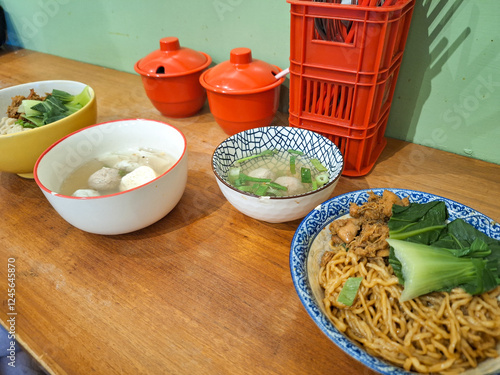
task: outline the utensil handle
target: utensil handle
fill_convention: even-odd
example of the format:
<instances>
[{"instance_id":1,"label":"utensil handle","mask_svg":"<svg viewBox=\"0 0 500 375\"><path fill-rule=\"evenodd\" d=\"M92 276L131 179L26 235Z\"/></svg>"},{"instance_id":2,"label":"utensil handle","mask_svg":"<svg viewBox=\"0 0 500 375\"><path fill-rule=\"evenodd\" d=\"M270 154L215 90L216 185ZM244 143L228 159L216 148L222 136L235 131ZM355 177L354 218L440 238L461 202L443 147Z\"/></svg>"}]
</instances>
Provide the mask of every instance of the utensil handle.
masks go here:
<instances>
[{"instance_id":1,"label":"utensil handle","mask_svg":"<svg viewBox=\"0 0 500 375\"><path fill-rule=\"evenodd\" d=\"M289 72L289 68L287 68L283 70L274 76L278 80L282 78L282 77L287 75Z\"/></svg>"}]
</instances>

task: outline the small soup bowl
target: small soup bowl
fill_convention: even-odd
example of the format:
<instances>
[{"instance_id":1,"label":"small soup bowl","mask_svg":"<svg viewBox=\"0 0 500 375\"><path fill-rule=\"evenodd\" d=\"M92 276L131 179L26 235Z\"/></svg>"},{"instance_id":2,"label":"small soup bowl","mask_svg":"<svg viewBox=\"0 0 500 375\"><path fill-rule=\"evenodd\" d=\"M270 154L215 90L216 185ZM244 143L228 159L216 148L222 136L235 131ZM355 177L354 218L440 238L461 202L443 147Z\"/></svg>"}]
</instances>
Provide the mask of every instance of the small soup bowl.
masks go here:
<instances>
[{"instance_id":1,"label":"small soup bowl","mask_svg":"<svg viewBox=\"0 0 500 375\"><path fill-rule=\"evenodd\" d=\"M332 194L342 173L344 163L342 154L335 144L325 137L315 132L299 128L280 126L272 126L251 129L232 135L217 146L212 157L212 168L220 190L232 206L244 214L255 219L271 223L281 223L295 220L303 217L321 203L327 200ZM234 162L242 158L260 153L266 150L288 151L292 149L303 152L307 157L318 159L328 172L328 181L322 186L314 190L299 195L264 197L241 191L228 182L228 172Z\"/></svg>"},{"instance_id":2,"label":"small soup bowl","mask_svg":"<svg viewBox=\"0 0 500 375\"><path fill-rule=\"evenodd\" d=\"M36 182L51 205L67 222L84 231L97 234L110 235L121 234L139 230L156 222L169 213L177 204L183 195L187 180L187 145L185 136L176 128L163 122L141 119L127 119L98 124L75 132L50 146L35 163L34 176ZM89 161L107 152L119 152L123 150L145 148L165 152L174 158L174 165L151 181L137 187L117 193L93 197L78 197L63 195L59 193L62 184L71 173Z\"/></svg>"}]
</instances>

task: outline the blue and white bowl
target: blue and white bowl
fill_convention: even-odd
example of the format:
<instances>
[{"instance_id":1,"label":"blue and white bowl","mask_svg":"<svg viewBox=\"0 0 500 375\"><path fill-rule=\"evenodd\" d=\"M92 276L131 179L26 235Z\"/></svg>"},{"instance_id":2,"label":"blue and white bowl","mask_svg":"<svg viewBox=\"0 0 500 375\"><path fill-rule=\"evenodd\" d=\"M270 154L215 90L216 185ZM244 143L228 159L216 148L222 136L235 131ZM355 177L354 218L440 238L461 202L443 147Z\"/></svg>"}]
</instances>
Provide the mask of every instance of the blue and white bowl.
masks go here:
<instances>
[{"instance_id":1,"label":"blue and white bowl","mask_svg":"<svg viewBox=\"0 0 500 375\"><path fill-rule=\"evenodd\" d=\"M302 218L308 213L331 196L343 170L344 163L342 154L336 145L325 137L315 132L299 128L280 126L272 126L252 129L235 134L223 141L215 150L212 157L212 168L219 187L226 198L236 209L248 216L265 222L278 223L291 221ZM319 189L304 194L284 197L259 197L241 191L233 187L226 181L228 170L236 160L268 150L274 150L284 151L291 149L300 150L310 157L318 159L329 170L329 181Z\"/></svg>"},{"instance_id":2,"label":"blue and white bowl","mask_svg":"<svg viewBox=\"0 0 500 375\"><path fill-rule=\"evenodd\" d=\"M324 292L319 284L318 277L321 259L325 249L318 246L314 242L316 238L328 235L326 227L333 221L349 213L350 202L360 205L367 201L370 191L381 196L384 190L390 190L401 198L409 197L410 202L425 203L438 200L444 201L448 209L449 220L460 218L492 238L500 240L500 224L476 210L454 201L440 196L412 190L400 189L382 189L378 188L356 191L337 196L325 202L307 215L299 225L292 240L290 255L290 267L292 279L297 293L307 312L323 333L342 350L371 369L381 374L392 375L405 375L412 374L369 354L363 349L348 338L336 328L326 315L323 305ZM472 375L500 374L500 357L482 362L476 369L467 371L463 374Z\"/></svg>"}]
</instances>

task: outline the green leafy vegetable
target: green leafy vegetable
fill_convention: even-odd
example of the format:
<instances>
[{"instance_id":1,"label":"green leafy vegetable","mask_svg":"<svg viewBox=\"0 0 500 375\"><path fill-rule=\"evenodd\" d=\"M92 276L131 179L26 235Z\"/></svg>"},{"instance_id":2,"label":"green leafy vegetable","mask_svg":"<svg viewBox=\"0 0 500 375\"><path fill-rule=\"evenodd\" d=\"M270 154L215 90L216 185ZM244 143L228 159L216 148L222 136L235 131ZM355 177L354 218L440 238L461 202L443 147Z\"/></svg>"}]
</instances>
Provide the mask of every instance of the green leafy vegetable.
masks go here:
<instances>
[{"instance_id":1,"label":"green leafy vegetable","mask_svg":"<svg viewBox=\"0 0 500 375\"><path fill-rule=\"evenodd\" d=\"M401 300L405 301L433 291L448 291L456 287L461 287L470 294L481 294L494 288L500 284L500 241L491 238L486 235L461 219L457 219L447 224L448 214L445 203L437 201L424 204L413 203L406 207L394 205L392 216L388 224L390 229L388 242L391 246L389 260L395 274L404 288Z\"/></svg>"},{"instance_id":2,"label":"green leafy vegetable","mask_svg":"<svg viewBox=\"0 0 500 375\"><path fill-rule=\"evenodd\" d=\"M485 242L490 248L492 252L500 254L500 241L491 238L468 223L461 219L456 219L449 223L443 231L438 239L434 244L436 246L458 249L468 247L475 241L479 239Z\"/></svg>"},{"instance_id":3,"label":"green leafy vegetable","mask_svg":"<svg viewBox=\"0 0 500 375\"><path fill-rule=\"evenodd\" d=\"M392 210L392 215L388 225L390 232L390 238L399 239L408 239L413 242L429 244L437 239L448 217L446 206L443 201L435 201L422 204L413 203L408 206L393 205Z\"/></svg>"},{"instance_id":4,"label":"green leafy vegetable","mask_svg":"<svg viewBox=\"0 0 500 375\"><path fill-rule=\"evenodd\" d=\"M479 294L497 287L497 280L495 279L496 265L483 258L467 257L457 257L447 249L395 239L387 239L393 250L394 255L401 264L401 273L398 277L402 276L404 288L400 300L406 301L434 291L448 291L456 287L461 287L471 295Z\"/></svg>"},{"instance_id":5,"label":"green leafy vegetable","mask_svg":"<svg viewBox=\"0 0 500 375\"><path fill-rule=\"evenodd\" d=\"M351 277L346 280L337 299L338 302L343 304L347 306L351 306L353 304L363 278L361 277Z\"/></svg>"},{"instance_id":6,"label":"green leafy vegetable","mask_svg":"<svg viewBox=\"0 0 500 375\"><path fill-rule=\"evenodd\" d=\"M19 110L22 115L16 122L24 127L29 128L39 127L62 119L76 112L88 103L91 98L90 90L87 85L78 95L72 95L63 91L55 89L43 100L23 100Z\"/></svg>"}]
</instances>

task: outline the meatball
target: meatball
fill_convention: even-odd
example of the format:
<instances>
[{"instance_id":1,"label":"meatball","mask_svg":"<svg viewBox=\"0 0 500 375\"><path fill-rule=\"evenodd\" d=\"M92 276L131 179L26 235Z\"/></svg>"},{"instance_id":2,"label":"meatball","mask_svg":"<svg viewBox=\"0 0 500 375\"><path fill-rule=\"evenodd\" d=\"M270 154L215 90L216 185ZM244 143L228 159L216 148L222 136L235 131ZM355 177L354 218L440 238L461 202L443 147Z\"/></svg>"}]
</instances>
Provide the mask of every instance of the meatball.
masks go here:
<instances>
[{"instance_id":1,"label":"meatball","mask_svg":"<svg viewBox=\"0 0 500 375\"><path fill-rule=\"evenodd\" d=\"M92 189L99 191L107 191L117 189L120 184L121 178L118 170L114 168L103 167L91 175L88 180L88 186Z\"/></svg>"},{"instance_id":2,"label":"meatball","mask_svg":"<svg viewBox=\"0 0 500 375\"><path fill-rule=\"evenodd\" d=\"M123 177L120 184L120 191L129 190L144 184L156 178L156 174L154 170L147 166L141 166L139 167Z\"/></svg>"},{"instance_id":3,"label":"meatball","mask_svg":"<svg viewBox=\"0 0 500 375\"><path fill-rule=\"evenodd\" d=\"M274 172L266 168L262 167L258 168L249 172L248 175L251 177L257 178L268 179L274 180L275 176Z\"/></svg>"},{"instance_id":4,"label":"meatball","mask_svg":"<svg viewBox=\"0 0 500 375\"><path fill-rule=\"evenodd\" d=\"M123 160L114 165L114 169L115 168L122 171L129 173L136 169L140 166L138 163L129 161L127 160Z\"/></svg>"},{"instance_id":5,"label":"meatball","mask_svg":"<svg viewBox=\"0 0 500 375\"><path fill-rule=\"evenodd\" d=\"M77 197L93 197L100 196L99 192L95 190L91 189L77 189L72 195L72 196Z\"/></svg>"},{"instance_id":6,"label":"meatball","mask_svg":"<svg viewBox=\"0 0 500 375\"><path fill-rule=\"evenodd\" d=\"M274 182L283 186L287 187L287 194L290 195L294 195L301 194L306 190L300 180L294 177L286 176L282 176L277 178Z\"/></svg>"}]
</instances>

